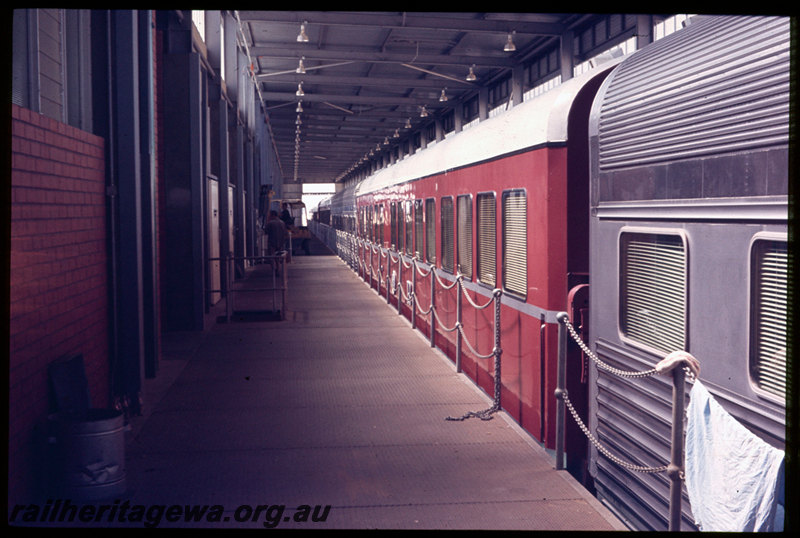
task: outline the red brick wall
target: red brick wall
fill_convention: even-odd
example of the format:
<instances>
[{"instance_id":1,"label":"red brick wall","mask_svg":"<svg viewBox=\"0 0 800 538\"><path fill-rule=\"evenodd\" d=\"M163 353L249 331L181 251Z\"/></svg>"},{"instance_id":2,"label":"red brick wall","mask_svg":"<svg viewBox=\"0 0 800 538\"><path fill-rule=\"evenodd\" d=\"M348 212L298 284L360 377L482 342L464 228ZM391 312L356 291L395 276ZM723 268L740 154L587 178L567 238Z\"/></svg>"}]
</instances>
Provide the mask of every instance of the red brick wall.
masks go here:
<instances>
[{"instance_id":1,"label":"red brick wall","mask_svg":"<svg viewBox=\"0 0 800 538\"><path fill-rule=\"evenodd\" d=\"M12 104L11 147L11 166L9 380L9 495L27 497L35 492L38 442L36 434L49 413L47 365L56 359L78 353L83 354L94 408L109 406L109 353L104 141L100 138Z\"/></svg>"}]
</instances>

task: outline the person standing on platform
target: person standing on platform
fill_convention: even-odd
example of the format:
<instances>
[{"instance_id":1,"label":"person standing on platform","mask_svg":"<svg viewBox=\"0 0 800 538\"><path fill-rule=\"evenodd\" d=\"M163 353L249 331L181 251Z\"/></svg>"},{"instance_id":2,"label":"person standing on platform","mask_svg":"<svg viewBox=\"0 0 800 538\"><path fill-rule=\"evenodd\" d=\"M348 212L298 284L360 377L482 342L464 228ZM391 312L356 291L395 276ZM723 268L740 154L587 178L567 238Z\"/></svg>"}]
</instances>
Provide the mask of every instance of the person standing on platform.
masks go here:
<instances>
[{"instance_id":1,"label":"person standing on platform","mask_svg":"<svg viewBox=\"0 0 800 538\"><path fill-rule=\"evenodd\" d=\"M272 256L285 249L286 237L286 227L283 221L278 217L278 213L274 210L270 210L267 222L265 226L265 231L268 237L267 240L267 255ZM278 269L276 264L275 269L277 273Z\"/></svg>"},{"instance_id":2,"label":"person standing on platform","mask_svg":"<svg viewBox=\"0 0 800 538\"><path fill-rule=\"evenodd\" d=\"M294 224L294 218L291 214L287 203L284 203L282 212L280 218L284 223L286 227L293 226Z\"/></svg>"}]
</instances>

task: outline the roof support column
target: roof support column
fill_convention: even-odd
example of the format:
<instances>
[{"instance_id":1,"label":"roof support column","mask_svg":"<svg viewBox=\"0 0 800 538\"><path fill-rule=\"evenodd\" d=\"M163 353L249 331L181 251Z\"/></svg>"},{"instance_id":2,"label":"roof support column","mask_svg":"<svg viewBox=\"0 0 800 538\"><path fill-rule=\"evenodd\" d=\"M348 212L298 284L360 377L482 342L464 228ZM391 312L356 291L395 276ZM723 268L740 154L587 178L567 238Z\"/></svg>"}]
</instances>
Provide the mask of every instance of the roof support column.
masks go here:
<instances>
[{"instance_id":1,"label":"roof support column","mask_svg":"<svg viewBox=\"0 0 800 538\"><path fill-rule=\"evenodd\" d=\"M488 118L489 111L488 110L488 105L489 89L486 87L481 87L479 90L478 101L478 105L479 111L478 116L480 122Z\"/></svg>"},{"instance_id":2,"label":"roof support column","mask_svg":"<svg viewBox=\"0 0 800 538\"><path fill-rule=\"evenodd\" d=\"M638 51L653 41L652 30L652 15L637 15L637 27L636 34L637 40L636 47Z\"/></svg>"},{"instance_id":3,"label":"roof support column","mask_svg":"<svg viewBox=\"0 0 800 538\"><path fill-rule=\"evenodd\" d=\"M561 35L560 42L560 55L561 77L561 81L565 82L573 77L574 63L574 31L568 31Z\"/></svg>"},{"instance_id":4,"label":"roof support column","mask_svg":"<svg viewBox=\"0 0 800 538\"><path fill-rule=\"evenodd\" d=\"M455 107L454 112L454 132L457 133L462 131L463 127L463 101L458 101Z\"/></svg>"},{"instance_id":5,"label":"roof support column","mask_svg":"<svg viewBox=\"0 0 800 538\"><path fill-rule=\"evenodd\" d=\"M512 68L511 86L512 106L517 106L523 102L524 76L524 65L518 64Z\"/></svg>"}]
</instances>

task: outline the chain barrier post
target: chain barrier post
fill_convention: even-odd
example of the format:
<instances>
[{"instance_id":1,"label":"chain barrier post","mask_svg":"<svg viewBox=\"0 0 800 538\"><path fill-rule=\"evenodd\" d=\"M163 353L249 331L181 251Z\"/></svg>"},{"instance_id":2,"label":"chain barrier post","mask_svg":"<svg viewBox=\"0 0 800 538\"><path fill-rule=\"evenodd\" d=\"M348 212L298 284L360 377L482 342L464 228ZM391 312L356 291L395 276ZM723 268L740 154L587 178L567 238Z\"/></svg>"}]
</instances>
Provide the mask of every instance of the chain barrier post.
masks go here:
<instances>
[{"instance_id":1,"label":"chain barrier post","mask_svg":"<svg viewBox=\"0 0 800 538\"><path fill-rule=\"evenodd\" d=\"M556 470L563 470L565 467L564 463L565 439L565 403L564 398L567 397L567 391L565 386L566 370L567 332L564 322L567 316L567 312L560 312L555 316L559 323L558 330L558 352L557 375L557 384L555 395L557 400L556 417Z\"/></svg>"},{"instance_id":2,"label":"chain barrier post","mask_svg":"<svg viewBox=\"0 0 800 538\"><path fill-rule=\"evenodd\" d=\"M402 280L402 275L403 263L402 254L398 251L398 275L395 287L395 290L397 302L397 309L398 315L402 314L401 308L402 290L401 286Z\"/></svg>"},{"instance_id":3,"label":"chain barrier post","mask_svg":"<svg viewBox=\"0 0 800 538\"><path fill-rule=\"evenodd\" d=\"M684 398L685 390L685 368L674 368L673 373L673 408L672 415L671 460L667 470L668 475L671 481L670 486L670 506L669 531L674 532L680 531L681 513L681 501L683 458L683 421L685 402Z\"/></svg>"},{"instance_id":4,"label":"chain barrier post","mask_svg":"<svg viewBox=\"0 0 800 538\"><path fill-rule=\"evenodd\" d=\"M411 325L412 329L416 329L416 291L417 269L417 261L416 254L412 260L412 279L411 302Z\"/></svg>"},{"instance_id":5,"label":"chain barrier post","mask_svg":"<svg viewBox=\"0 0 800 538\"><path fill-rule=\"evenodd\" d=\"M456 340L456 372L461 374L462 370L461 364L462 352L462 295L463 289L462 276L459 268L459 272L457 276L457 282L456 291L457 295L456 314L456 325L457 329Z\"/></svg>"},{"instance_id":6,"label":"chain barrier post","mask_svg":"<svg viewBox=\"0 0 800 538\"><path fill-rule=\"evenodd\" d=\"M391 256L391 252L387 247L386 254L387 263L386 266L387 271L385 283L386 289L386 300L387 304L390 304L390 298L391 270L392 260Z\"/></svg>"},{"instance_id":7,"label":"chain barrier post","mask_svg":"<svg viewBox=\"0 0 800 538\"><path fill-rule=\"evenodd\" d=\"M430 343L430 347L435 347L435 315L434 311L435 307L435 268L432 264L430 271L430 302L431 306L430 311L430 321L429 325L430 329L430 333L429 337Z\"/></svg>"},{"instance_id":8,"label":"chain barrier post","mask_svg":"<svg viewBox=\"0 0 800 538\"><path fill-rule=\"evenodd\" d=\"M498 412L501 408L501 357L502 353L501 340L501 314L502 290L498 288L494 290L495 306L495 347L494 351L495 373L495 381L494 385L495 393L495 398L493 410Z\"/></svg>"}]
</instances>

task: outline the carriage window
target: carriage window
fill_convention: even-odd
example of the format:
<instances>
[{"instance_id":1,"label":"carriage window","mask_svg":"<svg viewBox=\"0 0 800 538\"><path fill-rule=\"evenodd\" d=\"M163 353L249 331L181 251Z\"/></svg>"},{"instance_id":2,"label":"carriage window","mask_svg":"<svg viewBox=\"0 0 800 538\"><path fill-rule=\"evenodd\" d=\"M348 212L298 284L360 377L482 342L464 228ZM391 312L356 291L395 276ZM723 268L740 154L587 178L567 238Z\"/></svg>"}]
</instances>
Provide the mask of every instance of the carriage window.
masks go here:
<instances>
[{"instance_id":1,"label":"carriage window","mask_svg":"<svg viewBox=\"0 0 800 538\"><path fill-rule=\"evenodd\" d=\"M404 203L406 209L405 214L405 252L409 255L413 255L413 234L414 230L413 223L413 206L411 200Z\"/></svg>"},{"instance_id":2,"label":"carriage window","mask_svg":"<svg viewBox=\"0 0 800 538\"><path fill-rule=\"evenodd\" d=\"M415 251L415 255L422 260L424 237L424 224L422 200L415 200L414 215Z\"/></svg>"},{"instance_id":3,"label":"carriage window","mask_svg":"<svg viewBox=\"0 0 800 538\"><path fill-rule=\"evenodd\" d=\"M478 228L477 241L478 256L477 263L478 277L479 281L492 287L496 286L496 202L494 193L483 193L477 195L477 224Z\"/></svg>"},{"instance_id":4,"label":"carriage window","mask_svg":"<svg viewBox=\"0 0 800 538\"><path fill-rule=\"evenodd\" d=\"M454 234L453 225L454 227L453 201L452 197L444 197L441 201L441 230L442 268L451 273L454 271Z\"/></svg>"},{"instance_id":5,"label":"carriage window","mask_svg":"<svg viewBox=\"0 0 800 538\"><path fill-rule=\"evenodd\" d=\"M527 291L527 244L526 231L527 227L526 204L526 193L522 190L504 191L502 201L503 211L502 215L503 241L503 283L505 290L514 294L525 296Z\"/></svg>"},{"instance_id":6,"label":"carriage window","mask_svg":"<svg viewBox=\"0 0 800 538\"><path fill-rule=\"evenodd\" d=\"M435 240L435 199L427 199L425 206L425 224L426 246L426 261L431 264L435 263L436 256L435 249L436 245Z\"/></svg>"},{"instance_id":7,"label":"carriage window","mask_svg":"<svg viewBox=\"0 0 800 538\"><path fill-rule=\"evenodd\" d=\"M620 265L621 270L620 301L620 322L622 333L631 340L666 353L685 349L686 317L686 285L687 265L686 250L683 238L676 234L634 233L625 232L621 234Z\"/></svg>"},{"instance_id":8,"label":"carriage window","mask_svg":"<svg viewBox=\"0 0 800 538\"><path fill-rule=\"evenodd\" d=\"M397 216L397 205L394 201L390 205L390 224L391 246L393 249L397 248L399 244L399 240L397 231L399 222Z\"/></svg>"},{"instance_id":9,"label":"carriage window","mask_svg":"<svg viewBox=\"0 0 800 538\"><path fill-rule=\"evenodd\" d=\"M404 229L404 220L403 203L398 201L397 206L397 251L401 253L404 249L405 238Z\"/></svg>"},{"instance_id":10,"label":"carriage window","mask_svg":"<svg viewBox=\"0 0 800 538\"><path fill-rule=\"evenodd\" d=\"M384 246L384 213L382 204L377 204L375 207L375 240L380 246Z\"/></svg>"},{"instance_id":11,"label":"carriage window","mask_svg":"<svg viewBox=\"0 0 800 538\"><path fill-rule=\"evenodd\" d=\"M472 248L472 199L470 195L462 195L457 198L457 259L459 271L468 278L472 278L472 267L473 263Z\"/></svg>"},{"instance_id":12,"label":"carriage window","mask_svg":"<svg viewBox=\"0 0 800 538\"><path fill-rule=\"evenodd\" d=\"M374 242L374 229L373 218L374 220L373 209L371 205L366 208L366 221L367 233L368 239L372 242Z\"/></svg>"},{"instance_id":13,"label":"carriage window","mask_svg":"<svg viewBox=\"0 0 800 538\"><path fill-rule=\"evenodd\" d=\"M389 220L390 218L390 240L391 248L394 248L397 242L396 239L396 205L393 201L390 205Z\"/></svg>"},{"instance_id":14,"label":"carriage window","mask_svg":"<svg viewBox=\"0 0 800 538\"><path fill-rule=\"evenodd\" d=\"M751 260L752 266L752 300L750 370L752 378L758 388L785 400L786 382L786 327L787 305L787 245L786 241L758 240L754 243Z\"/></svg>"}]
</instances>

